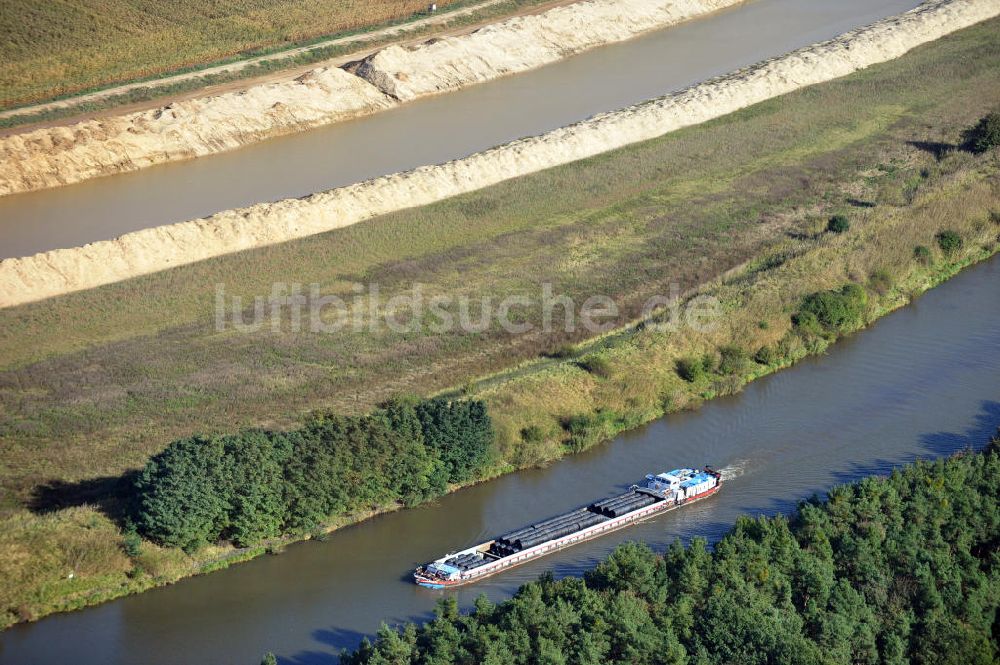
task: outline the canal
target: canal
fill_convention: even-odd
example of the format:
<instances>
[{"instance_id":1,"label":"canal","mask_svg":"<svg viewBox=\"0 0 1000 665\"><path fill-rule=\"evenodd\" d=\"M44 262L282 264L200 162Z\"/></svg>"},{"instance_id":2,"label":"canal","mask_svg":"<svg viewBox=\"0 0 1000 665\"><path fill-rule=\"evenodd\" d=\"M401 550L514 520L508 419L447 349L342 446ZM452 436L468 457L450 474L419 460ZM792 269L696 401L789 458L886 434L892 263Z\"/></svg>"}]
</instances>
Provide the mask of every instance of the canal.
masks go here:
<instances>
[{"instance_id":1,"label":"canal","mask_svg":"<svg viewBox=\"0 0 1000 665\"><path fill-rule=\"evenodd\" d=\"M742 394L706 403L699 411L670 416L589 451L540 469L524 471L449 495L430 505L386 515L334 533L325 541L294 544L285 552L136 596L0 632L0 663L40 665L71 662L80 664L257 663L262 651L273 650L284 663L303 665L335 664L339 648L352 648L383 621L391 623L426 619L443 593L454 593L463 607L469 607L478 593L499 601L546 570L560 576L581 574L625 540L642 540L661 550L676 538L719 538L739 515L790 512L799 500L866 475L886 473L896 465L983 445L1000 421L1000 259L996 258L966 271L820 356L749 385ZM717 496L629 529L563 551L460 590L434 592L417 587L407 578L414 565L626 488L649 472L707 464L723 467L730 479Z\"/></svg>"},{"instance_id":2,"label":"canal","mask_svg":"<svg viewBox=\"0 0 1000 665\"><path fill-rule=\"evenodd\" d=\"M130 231L206 216L216 212L261 202L301 196L428 164L444 162L520 138L542 133L600 113L634 104L837 35L919 5L916 0L751 0L739 6L619 44L595 49L539 69L407 104L372 116L267 141L230 152L41 191L0 197L0 258L17 257L116 237Z\"/></svg>"}]
</instances>

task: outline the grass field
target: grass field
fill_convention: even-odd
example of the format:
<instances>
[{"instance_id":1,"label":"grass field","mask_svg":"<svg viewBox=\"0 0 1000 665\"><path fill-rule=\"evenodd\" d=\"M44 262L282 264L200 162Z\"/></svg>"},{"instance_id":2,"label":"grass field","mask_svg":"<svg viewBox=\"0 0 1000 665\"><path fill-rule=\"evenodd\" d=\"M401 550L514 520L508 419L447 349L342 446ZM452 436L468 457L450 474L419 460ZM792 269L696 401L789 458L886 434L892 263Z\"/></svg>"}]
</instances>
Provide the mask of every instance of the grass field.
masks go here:
<instances>
[{"instance_id":1,"label":"grass field","mask_svg":"<svg viewBox=\"0 0 1000 665\"><path fill-rule=\"evenodd\" d=\"M209 87L214 87L254 79L278 72L293 72L308 66L347 56L355 57L361 49L372 49L397 42L404 37L408 40L429 37L445 32L497 21L551 0L503 0L486 3L479 0L456 0L447 4L449 11L436 13L433 23L417 23L415 19L428 17L427 12L419 12L399 19L312 39L257 48L224 57L158 70L152 74L124 74L108 81L102 80L96 83L75 83L68 87L61 81L42 82L45 92L33 97L0 103L0 110L10 107L21 111L0 117L0 130L31 124L78 117L127 106L144 105L155 100L192 94ZM376 33L377 28L391 26L405 27L405 32ZM31 105L31 103L66 101L51 107ZM97 97L87 97L83 93L102 91L107 92ZM130 84L130 87L115 88L115 84ZM4 69L0 64L0 79ZM241 66L228 66L238 62Z\"/></svg>"},{"instance_id":2,"label":"grass field","mask_svg":"<svg viewBox=\"0 0 1000 665\"><path fill-rule=\"evenodd\" d=\"M188 0L161 2L150 0L63 0L41 3L36 0L4 0L0 22L0 107L48 98L109 83L140 78L217 60L243 52L295 44L318 37L364 28L404 18L426 10L430 3L425 0L278 0L219 0L207 3ZM437 5L442 9L455 0L441 0Z\"/></svg>"},{"instance_id":3,"label":"grass field","mask_svg":"<svg viewBox=\"0 0 1000 665\"><path fill-rule=\"evenodd\" d=\"M32 305L0 311L0 483L3 487L0 577L24 581L0 592L0 608L8 621L96 600L193 572L225 551L219 548L193 559L146 544L139 563L123 557L115 525L98 507L120 473L140 465L173 438L195 432L230 431L246 425L292 425L309 409L324 407L357 413L398 392L428 394L458 387L486 398L497 423L502 471L564 455L568 438L581 447L672 410L739 388L744 382L818 348L794 348L775 366L752 364L733 375L685 383L674 370L677 359L738 341L748 353L783 340L800 297L854 280L871 291L868 320L907 302L909 297L996 250L1000 204L1000 164L996 153L976 156L954 149L962 130L1000 103L1000 21L991 21L859 74L799 92L666 137L453 199L295 242L222 258ZM669 293L670 283L716 295L726 308L723 323L713 333L626 331L593 343L585 332L510 336L494 328L476 335L390 332L314 334L264 330L252 334L214 329L215 284L225 283L229 295L268 295L273 282L322 283L324 292L351 298L354 283L378 283L386 299L420 282L426 295L496 296L537 293L541 281L578 300L599 292L620 304L619 326L634 320L648 295ZM965 239L963 250L946 258L935 246L935 233L951 227ZM829 216L846 213L852 229L840 235L823 232ZM53 495L61 509L36 515L29 506ZM577 359L545 358L572 343ZM913 259L916 245L932 247L930 262ZM66 568L87 571L68 582L60 576ZM537 323L541 311L533 306L522 315ZM567 432L573 418L583 430Z\"/></svg>"}]
</instances>

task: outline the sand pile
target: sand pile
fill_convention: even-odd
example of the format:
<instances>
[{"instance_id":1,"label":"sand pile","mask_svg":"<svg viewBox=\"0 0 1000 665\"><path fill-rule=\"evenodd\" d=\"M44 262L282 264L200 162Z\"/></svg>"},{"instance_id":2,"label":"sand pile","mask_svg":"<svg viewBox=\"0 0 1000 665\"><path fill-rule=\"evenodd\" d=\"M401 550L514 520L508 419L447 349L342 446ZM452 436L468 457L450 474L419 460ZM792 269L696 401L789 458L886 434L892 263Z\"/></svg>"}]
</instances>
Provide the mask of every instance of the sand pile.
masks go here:
<instances>
[{"instance_id":1,"label":"sand pile","mask_svg":"<svg viewBox=\"0 0 1000 665\"><path fill-rule=\"evenodd\" d=\"M153 110L8 136L0 140L0 195L39 189L142 168L161 163L221 152L267 138L370 113L394 105L392 100L358 77L338 68L320 68L290 81L256 86L240 92L178 102Z\"/></svg>"},{"instance_id":2,"label":"sand pile","mask_svg":"<svg viewBox=\"0 0 1000 665\"><path fill-rule=\"evenodd\" d=\"M365 59L355 72L392 97L404 101L431 94L452 90L541 66L596 46L625 40L650 30L668 26L736 4L743 0L584 0L575 4L552 9L541 14L517 17L481 29L469 34L429 41L414 47L390 46Z\"/></svg>"},{"instance_id":3,"label":"sand pile","mask_svg":"<svg viewBox=\"0 0 1000 665\"><path fill-rule=\"evenodd\" d=\"M357 69L362 78L339 68L318 68L294 80L255 86L245 91L174 103L154 110L50 128L0 138L0 195L35 190L143 168L151 165L221 152L257 141L363 115L418 96L461 87L536 67L596 46L624 40L645 31L665 27L743 0L585 0L534 15L509 19L462 36L429 41L413 48L389 47L367 59Z\"/></svg>"},{"instance_id":4,"label":"sand pile","mask_svg":"<svg viewBox=\"0 0 1000 665\"><path fill-rule=\"evenodd\" d=\"M236 251L274 244L353 224L373 216L428 203L658 136L684 126L702 122L801 87L840 77L873 64L896 58L914 47L1000 14L1000 0L938 0L872 25L649 102L610 113L536 137L517 141L443 165L429 166L306 197L223 212L207 218L130 233L113 241L98 242L79 248L47 252L26 258L0 261L0 306L8 306L103 284Z\"/></svg>"}]
</instances>

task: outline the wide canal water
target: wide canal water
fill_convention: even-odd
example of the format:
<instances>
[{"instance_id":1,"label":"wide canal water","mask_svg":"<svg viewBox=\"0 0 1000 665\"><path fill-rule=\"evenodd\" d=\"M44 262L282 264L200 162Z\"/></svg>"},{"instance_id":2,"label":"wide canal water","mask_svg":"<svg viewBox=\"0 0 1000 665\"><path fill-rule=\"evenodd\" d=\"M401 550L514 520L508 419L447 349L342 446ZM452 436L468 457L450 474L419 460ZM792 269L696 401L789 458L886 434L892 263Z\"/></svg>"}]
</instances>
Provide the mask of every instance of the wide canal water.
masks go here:
<instances>
[{"instance_id":1,"label":"wide canal water","mask_svg":"<svg viewBox=\"0 0 1000 665\"><path fill-rule=\"evenodd\" d=\"M616 45L597 49L536 70L416 102L376 115L254 145L235 151L53 189L0 198L0 258L17 257L114 237L130 231L200 217L231 208L308 194L427 164L443 162L522 137L534 135L607 111L627 106L839 34L919 5L918 0L751 0L744 5Z\"/></svg>"},{"instance_id":2,"label":"wide canal water","mask_svg":"<svg viewBox=\"0 0 1000 665\"><path fill-rule=\"evenodd\" d=\"M706 403L699 411L670 416L586 453L570 457L543 469L521 472L449 495L430 505L382 516L332 534L327 541L293 544L286 552L104 605L19 626L0 634L0 663L41 665L73 662L80 665L257 663L263 651L274 650L284 663L303 665L335 664L338 649L355 647L363 635L375 632L382 620L392 623L426 619L443 593L454 593L464 608L481 592L496 600L507 598L521 584L548 570L559 576L583 573L622 541L636 539L663 550L674 538L719 538L740 514L770 514L792 510L798 500L866 475L886 473L896 465L983 445L1000 421L1000 258L966 271L865 331L835 345L828 354L751 384L741 395ZM408 580L411 569L419 563L622 490L648 473L708 463L724 468L731 478L716 497L619 532L563 551L461 590L435 592L417 587Z\"/></svg>"}]
</instances>

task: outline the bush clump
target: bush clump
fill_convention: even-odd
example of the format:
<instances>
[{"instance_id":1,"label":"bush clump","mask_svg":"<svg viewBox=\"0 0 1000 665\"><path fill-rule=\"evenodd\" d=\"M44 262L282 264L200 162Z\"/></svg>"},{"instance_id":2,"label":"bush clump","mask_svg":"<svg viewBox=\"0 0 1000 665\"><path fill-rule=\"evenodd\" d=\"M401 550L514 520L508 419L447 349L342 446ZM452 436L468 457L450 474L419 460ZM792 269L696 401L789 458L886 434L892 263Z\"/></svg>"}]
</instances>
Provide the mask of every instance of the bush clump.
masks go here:
<instances>
[{"instance_id":1,"label":"bush clump","mask_svg":"<svg viewBox=\"0 0 1000 665\"><path fill-rule=\"evenodd\" d=\"M745 369L749 361L749 357L746 351L739 347L734 345L728 345L720 348L719 373L729 376L738 374Z\"/></svg>"},{"instance_id":2,"label":"bush clump","mask_svg":"<svg viewBox=\"0 0 1000 665\"><path fill-rule=\"evenodd\" d=\"M754 355L754 361L762 365L769 366L777 364L781 359L781 355L778 349L771 345L766 345L761 347L760 347Z\"/></svg>"},{"instance_id":3,"label":"bush clump","mask_svg":"<svg viewBox=\"0 0 1000 665\"><path fill-rule=\"evenodd\" d=\"M829 336L858 327L863 321L864 310L867 304L867 295L864 289L856 284L848 284L838 290L823 291L811 294L804 298L799 311L793 318L793 322L797 329L805 334Z\"/></svg>"},{"instance_id":4,"label":"bush clump","mask_svg":"<svg viewBox=\"0 0 1000 665\"><path fill-rule=\"evenodd\" d=\"M141 555L141 549L142 541L133 524L128 524L124 530L122 536L122 549L129 558L135 559Z\"/></svg>"},{"instance_id":5,"label":"bush clump","mask_svg":"<svg viewBox=\"0 0 1000 665\"><path fill-rule=\"evenodd\" d=\"M950 255L961 249L963 241L960 235L956 232L952 230L943 230L936 235L937 242L940 248L946 255Z\"/></svg>"},{"instance_id":6,"label":"bush clump","mask_svg":"<svg viewBox=\"0 0 1000 665\"><path fill-rule=\"evenodd\" d=\"M676 370L679 376L686 381L692 383L697 381L703 377L705 373L700 358L685 357L678 360L676 364Z\"/></svg>"},{"instance_id":7,"label":"bush clump","mask_svg":"<svg viewBox=\"0 0 1000 665\"><path fill-rule=\"evenodd\" d=\"M686 381L693 383L698 381L710 373L715 369L715 357L711 354L706 354L703 356L693 356L683 358L677 361L676 370L679 376Z\"/></svg>"},{"instance_id":8,"label":"bush clump","mask_svg":"<svg viewBox=\"0 0 1000 665\"><path fill-rule=\"evenodd\" d=\"M925 265L930 265L934 259L931 250L927 246L919 245L914 248L914 259Z\"/></svg>"},{"instance_id":9,"label":"bush clump","mask_svg":"<svg viewBox=\"0 0 1000 665\"><path fill-rule=\"evenodd\" d=\"M536 444L542 442L544 439L544 433L541 427L537 425L531 425L524 428L522 428L520 433L522 441L528 444Z\"/></svg>"},{"instance_id":10,"label":"bush clump","mask_svg":"<svg viewBox=\"0 0 1000 665\"><path fill-rule=\"evenodd\" d=\"M1000 144L1000 113L993 112L985 116L973 127L965 131L964 136L966 149L977 154L985 152Z\"/></svg>"},{"instance_id":11,"label":"bush clump","mask_svg":"<svg viewBox=\"0 0 1000 665\"><path fill-rule=\"evenodd\" d=\"M850 227L850 223L847 217L842 214L837 214L830 218L827 225L827 231L838 234L848 231Z\"/></svg>"},{"instance_id":12,"label":"bush clump","mask_svg":"<svg viewBox=\"0 0 1000 665\"><path fill-rule=\"evenodd\" d=\"M567 446L574 452L579 452L589 447L592 439L595 438L594 431L598 423L596 418L589 414L576 414L564 420L563 427L569 435L567 442Z\"/></svg>"},{"instance_id":13,"label":"bush clump","mask_svg":"<svg viewBox=\"0 0 1000 665\"><path fill-rule=\"evenodd\" d=\"M806 337L823 336L825 332L824 327L819 321L816 315L810 311L800 311L792 316L792 322L797 332Z\"/></svg>"},{"instance_id":14,"label":"bush clump","mask_svg":"<svg viewBox=\"0 0 1000 665\"><path fill-rule=\"evenodd\" d=\"M622 420L614 411L601 409L591 414L576 414L564 420L563 425L569 435L566 445L572 452L580 452L612 436L622 428Z\"/></svg>"}]
</instances>

